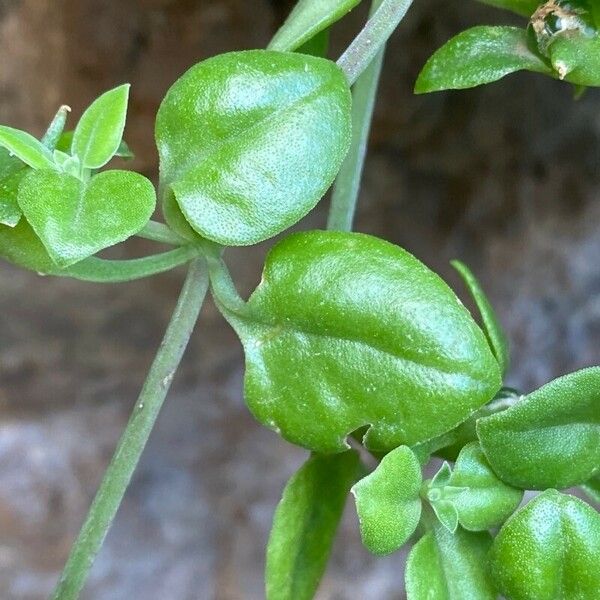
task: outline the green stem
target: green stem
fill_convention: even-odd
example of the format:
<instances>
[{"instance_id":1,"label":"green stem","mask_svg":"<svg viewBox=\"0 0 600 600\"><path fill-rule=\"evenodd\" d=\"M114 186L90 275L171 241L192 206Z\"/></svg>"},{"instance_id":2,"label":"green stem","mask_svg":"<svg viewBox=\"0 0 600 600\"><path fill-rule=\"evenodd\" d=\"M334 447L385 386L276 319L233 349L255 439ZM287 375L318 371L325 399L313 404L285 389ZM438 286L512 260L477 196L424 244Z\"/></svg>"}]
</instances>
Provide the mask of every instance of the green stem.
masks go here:
<instances>
[{"instance_id":1,"label":"green stem","mask_svg":"<svg viewBox=\"0 0 600 600\"><path fill-rule=\"evenodd\" d=\"M205 262L200 258L190 264L188 274L177 304L166 332L130 418L76 541L73 547L59 582L52 596L53 600L76 600L84 585L95 557L101 546L121 502L150 434L194 327L208 287L208 281Z\"/></svg>"},{"instance_id":2,"label":"green stem","mask_svg":"<svg viewBox=\"0 0 600 600\"><path fill-rule=\"evenodd\" d=\"M140 232L136 234L138 237L158 242L176 246L180 246L190 242L189 241L181 237L166 225L155 221L149 221Z\"/></svg>"},{"instance_id":3,"label":"green stem","mask_svg":"<svg viewBox=\"0 0 600 600\"><path fill-rule=\"evenodd\" d=\"M350 84L353 84L372 61L403 18L411 5L413 0L383 0L381 5L369 20L363 29L353 41L337 62L338 66L343 70Z\"/></svg>"},{"instance_id":4,"label":"green stem","mask_svg":"<svg viewBox=\"0 0 600 600\"><path fill-rule=\"evenodd\" d=\"M212 254L206 254L212 290L215 299L222 309L237 316L243 317L248 311L246 302L242 299L237 290L226 265L220 255Z\"/></svg>"},{"instance_id":5,"label":"green stem","mask_svg":"<svg viewBox=\"0 0 600 600\"><path fill-rule=\"evenodd\" d=\"M355 213L371 125L377 90L382 67L385 50L384 44L367 68L357 80L353 88L352 121L352 142L348 153L337 177L332 196L327 228L332 230L351 231ZM383 0L373 0L371 8L371 15L375 14Z\"/></svg>"},{"instance_id":6,"label":"green stem","mask_svg":"<svg viewBox=\"0 0 600 600\"><path fill-rule=\"evenodd\" d=\"M101 283L114 283L127 282L165 272L188 262L199 255L199 250L193 246L185 246L170 251L141 258L126 260L110 260L93 257L88 258L65 269L59 269L48 274L60 276L66 276L85 281Z\"/></svg>"}]
</instances>

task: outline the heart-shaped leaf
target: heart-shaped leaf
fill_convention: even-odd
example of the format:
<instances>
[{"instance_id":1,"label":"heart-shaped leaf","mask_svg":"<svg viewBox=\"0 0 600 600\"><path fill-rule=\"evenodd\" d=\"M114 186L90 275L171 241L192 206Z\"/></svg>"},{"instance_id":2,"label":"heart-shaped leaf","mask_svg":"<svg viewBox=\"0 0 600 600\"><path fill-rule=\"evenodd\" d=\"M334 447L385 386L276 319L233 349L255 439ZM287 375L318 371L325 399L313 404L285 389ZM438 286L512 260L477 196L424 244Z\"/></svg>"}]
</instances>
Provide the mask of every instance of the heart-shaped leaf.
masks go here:
<instances>
[{"instance_id":1,"label":"heart-shaped leaf","mask_svg":"<svg viewBox=\"0 0 600 600\"><path fill-rule=\"evenodd\" d=\"M360 524L362 541L371 552L378 555L384 555L394 552L402 546L414 532L419 522L421 511L420 487L422 482L421 469L418 459L408 447L401 446L388 453L374 471L354 485L351 491L354 495Z\"/></svg>"},{"instance_id":2,"label":"heart-shaped leaf","mask_svg":"<svg viewBox=\"0 0 600 600\"><path fill-rule=\"evenodd\" d=\"M584 502L572 496L561 494L554 490L548 490L538 496L511 517L501 529L493 544L490 556L491 567L494 580L499 589L507 598L544 600L569 599L597 599L600 585L600 515Z\"/></svg>"},{"instance_id":3,"label":"heart-shaped leaf","mask_svg":"<svg viewBox=\"0 0 600 600\"><path fill-rule=\"evenodd\" d=\"M106 171L95 176L88 182L83 182L73 176L48 170L30 172L22 181L19 189L18 200L21 209L53 260L58 266L65 267L119 242L140 231L150 218L155 206L155 193L151 182L139 174L126 171Z\"/></svg>"},{"instance_id":4,"label":"heart-shaped leaf","mask_svg":"<svg viewBox=\"0 0 600 600\"><path fill-rule=\"evenodd\" d=\"M95 169L102 167L115 155L122 141L126 118L128 98L130 85L125 84L101 94L86 110L78 123L74 132L71 147L72 154L78 157L84 168Z\"/></svg>"},{"instance_id":5,"label":"heart-shaped leaf","mask_svg":"<svg viewBox=\"0 0 600 600\"><path fill-rule=\"evenodd\" d=\"M358 4L361 0L299 0L281 28L277 32L267 47L272 50L285 51L295 50L310 40L316 35L343 17Z\"/></svg>"},{"instance_id":6,"label":"heart-shaped leaf","mask_svg":"<svg viewBox=\"0 0 600 600\"><path fill-rule=\"evenodd\" d=\"M364 442L373 450L390 450L402 444L412 445L448 431L493 397L500 385L499 368L480 329L449 287L436 275L405 250L374 237L352 233L314 231L291 235L274 247L267 258L261 282L242 311L223 310L243 341L246 357L245 396L250 409L259 420L293 442L321 452L336 452L346 449L345 436L363 426L371 425Z\"/></svg>"},{"instance_id":7,"label":"heart-shaped leaf","mask_svg":"<svg viewBox=\"0 0 600 600\"><path fill-rule=\"evenodd\" d=\"M550 487L565 488L585 482L600 469L600 367L592 367L558 378L529 395L508 410L479 420L477 424L477 432L484 452L493 469L505 482L523 489L545 489Z\"/></svg>"},{"instance_id":8,"label":"heart-shaped leaf","mask_svg":"<svg viewBox=\"0 0 600 600\"><path fill-rule=\"evenodd\" d=\"M171 87L161 105L156 121L156 138L160 157L161 189L167 221L184 234L173 203L174 198L191 227L202 236L223 245L250 245L271 237L290 227L311 210L331 185L349 146L351 131L350 113L351 95L342 71L332 61L298 54L256 50L220 55L195 65Z\"/></svg>"},{"instance_id":9,"label":"heart-shaped leaf","mask_svg":"<svg viewBox=\"0 0 600 600\"><path fill-rule=\"evenodd\" d=\"M529 18L535 11L542 0L479 0L480 2L499 8L509 10L515 13Z\"/></svg>"},{"instance_id":10,"label":"heart-shaped leaf","mask_svg":"<svg viewBox=\"0 0 600 600\"><path fill-rule=\"evenodd\" d=\"M462 32L448 42L429 59L418 77L415 88L417 94L450 89L460 89L469 88L495 81L511 73L522 70L532 71L551 75L552 71L540 57L529 49L526 31L519 28L503 26L478 26Z\"/></svg>"},{"instance_id":11,"label":"heart-shaped leaf","mask_svg":"<svg viewBox=\"0 0 600 600\"><path fill-rule=\"evenodd\" d=\"M0 145L27 165L35 169L54 169L55 167L51 151L47 148L38 140L27 132L5 126L0 126Z\"/></svg>"},{"instance_id":12,"label":"heart-shaped leaf","mask_svg":"<svg viewBox=\"0 0 600 600\"><path fill-rule=\"evenodd\" d=\"M358 475L359 461L357 453L350 451L336 455L313 455L289 481L276 511L268 544L265 580L267 600L312 600L327 563L333 541L351 485L355 482Z\"/></svg>"},{"instance_id":13,"label":"heart-shaped leaf","mask_svg":"<svg viewBox=\"0 0 600 600\"><path fill-rule=\"evenodd\" d=\"M481 286L476 278L467 266L459 261L455 260L451 264L457 270L471 294L480 314L483 326L483 330L489 342L491 349L499 364L503 374L505 374L509 364L509 353L507 340L493 308Z\"/></svg>"},{"instance_id":14,"label":"heart-shaped leaf","mask_svg":"<svg viewBox=\"0 0 600 600\"><path fill-rule=\"evenodd\" d=\"M491 469L478 443L474 442L464 447L460 453L449 481L451 486L464 488L463 492L451 501L456 508L459 522L466 530L479 531L487 530L500 525L518 508L523 496L523 492L502 482Z\"/></svg>"},{"instance_id":15,"label":"heart-shaped leaf","mask_svg":"<svg viewBox=\"0 0 600 600\"><path fill-rule=\"evenodd\" d=\"M496 600L496 595L486 570L487 556L492 540L490 534L467 532L459 527L454 534L437 522L431 530L415 544L408 557L405 574L405 583L408 600Z\"/></svg>"}]
</instances>

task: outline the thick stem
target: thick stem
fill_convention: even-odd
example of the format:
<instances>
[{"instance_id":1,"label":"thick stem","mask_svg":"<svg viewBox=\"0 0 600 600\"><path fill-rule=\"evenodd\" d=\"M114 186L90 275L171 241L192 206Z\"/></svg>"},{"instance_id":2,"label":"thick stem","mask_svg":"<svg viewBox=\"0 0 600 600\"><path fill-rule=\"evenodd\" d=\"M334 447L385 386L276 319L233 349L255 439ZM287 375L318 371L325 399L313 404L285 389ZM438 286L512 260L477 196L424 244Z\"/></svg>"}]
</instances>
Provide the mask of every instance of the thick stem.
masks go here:
<instances>
[{"instance_id":1,"label":"thick stem","mask_svg":"<svg viewBox=\"0 0 600 600\"><path fill-rule=\"evenodd\" d=\"M190 265L187 277L167 330L127 425L76 541L73 546L60 580L53 594L53 600L76 600L85 582L95 557L100 548L117 511L152 429L194 327L208 287L208 279L205 262L201 259L196 259Z\"/></svg>"},{"instance_id":2,"label":"thick stem","mask_svg":"<svg viewBox=\"0 0 600 600\"><path fill-rule=\"evenodd\" d=\"M371 62L405 15L413 0L383 0L381 5L369 20L363 29L350 45L337 62L338 66L343 70L350 84L354 83Z\"/></svg>"},{"instance_id":3,"label":"thick stem","mask_svg":"<svg viewBox=\"0 0 600 600\"><path fill-rule=\"evenodd\" d=\"M379 51L367 69L361 74L353 88L352 123L352 142L348 153L337 177L332 196L327 228L332 230L351 231L354 218L373 113L378 86L385 50L385 44ZM371 14L375 13L381 4L381 0L373 0Z\"/></svg>"}]
</instances>

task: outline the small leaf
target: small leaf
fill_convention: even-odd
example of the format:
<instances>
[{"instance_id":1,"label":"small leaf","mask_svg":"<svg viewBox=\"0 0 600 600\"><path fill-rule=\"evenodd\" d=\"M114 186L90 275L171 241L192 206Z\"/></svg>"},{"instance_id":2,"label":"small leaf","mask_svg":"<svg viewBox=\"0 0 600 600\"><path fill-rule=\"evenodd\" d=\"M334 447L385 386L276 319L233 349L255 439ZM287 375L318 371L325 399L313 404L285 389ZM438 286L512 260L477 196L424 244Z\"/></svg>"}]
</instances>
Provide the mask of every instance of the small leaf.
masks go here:
<instances>
[{"instance_id":1,"label":"small leaf","mask_svg":"<svg viewBox=\"0 0 600 600\"><path fill-rule=\"evenodd\" d=\"M502 528L494 541L490 555L492 574L498 588L507 598L544 600L567 599L597 599L600 582L600 515L584 502L572 496L562 494L554 490L548 490L535 498L510 518Z\"/></svg>"},{"instance_id":2,"label":"small leaf","mask_svg":"<svg viewBox=\"0 0 600 600\"><path fill-rule=\"evenodd\" d=\"M74 131L71 149L73 155L78 156L84 168L97 169L106 164L116 153L121 143L126 119L128 98L130 85L125 84L106 92L100 96L85 110Z\"/></svg>"},{"instance_id":3,"label":"small leaf","mask_svg":"<svg viewBox=\"0 0 600 600\"><path fill-rule=\"evenodd\" d=\"M600 504L600 473L594 477L581 485L581 487L589 498L593 501Z\"/></svg>"},{"instance_id":4,"label":"small leaf","mask_svg":"<svg viewBox=\"0 0 600 600\"><path fill-rule=\"evenodd\" d=\"M454 499L453 503L456 508L459 522L465 529L473 531L482 531L501 525L518 507L523 496L523 492L505 484L494 473L488 463L478 443L474 442L464 447L460 453L450 479L450 485L465 488L465 491Z\"/></svg>"},{"instance_id":5,"label":"small leaf","mask_svg":"<svg viewBox=\"0 0 600 600\"><path fill-rule=\"evenodd\" d=\"M356 483L351 490L355 497L357 513L359 518L362 541L369 551L377 555L384 555L394 552L402 546L414 532L419 522L421 511L421 501L419 495L422 479L420 465L416 457L408 447L402 446L393 450L384 457L376 470Z\"/></svg>"},{"instance_id":6,"label":"small leaf","mask_svg":"<svg viewBox=\"0 0 600 600\"><path fill-rule=\"evenodd\" d=\"M156 120L156 138L160 157L161 191L165 216L178 232L185 235L173 204L177 203L192 228L203 237L224 245L251 245L280 233L305 216L318 202L331 184L348 149L351 133L350 109L351 97L347 82L341 70L331 61L306 55L258 50L218 55L194 66L171 87L161 105Z\"/></svg>"},{"instance_id":7,"label":"small leaf","mask_svg":"<svg viewBox=\"0 0 600 600\"><path fill-rule=\"evenodd\" d=\"M574 84L582 86L600 86L600 34L596 33L592 38L584 35L575 35L571 36L563 35L556 36L548 50L549 56L553 66L559 78Z\"/></svg>"},{"instance_id":8,"label":"small leaf","mask_svg":"<svg viewBox=\"0 0 600 600\"><path fill-rule=\"evenodd\" d=\"M348 493L358 474L359 461L357 453L350 451L336 455L313 455L289 481L276 511L267 548L266 571L266 600L312 600L326 566Z\"/></svg>"},{"instance_id":9,"label":"small leaf","mask_svg":"<svg viewBox=\"0 0 600 600\"><path fill-rule=\"evenodd\" d=\"M502 373L505 374L509 364L509 352L507 339L500 325L494 310L477 279L466 265L456 260L451 262L452 266L457 270L470 292L475 303L479 311L483 325L483 330L488 340L490 347L500 366Z\"/></svg>"},{"instance_id":10,"label":"small leaf","mask_svg":"<svg viewBox=\"0 0 600 600\"><path fill-rule=\"evenodd\" d=\"M71 154L72 143L74 131L70 130L63 133L60 138L57 144L56 149L65 153ZM121 141L114 156L128 160L133 159L135 155L125 140L121 140Z\"/></svg>"},{"instance_id":11,"label":"small leaf","mask_svg":"<svg viewBox=\"0 0 600 600\"><path fill-rule=\"evenodd\" d=\"M62 267L72 264L103 249L122 241L141 230L149 219L154 209L155 195L153 186L147 179L136 173L125 171L107 171L93 177L87 184L72 176L52 171L42 170L29 173L20 184L18 199L22 211L56 264Z\"/></svg>"},{"instance_id":12,"label":"small leaf","mask_svg":"<svg viewBox=\"0 0 600 600\"><path fill-rule=\"evenodd\" d=\"M313 38L320 32L342 18L360 2L360 0L299 0L281 28L277 32L268 46L269 50L286 51L295 50Z\"/></svg>"},{"instance_id":13,"label":"small leaf","mask_svg":"<svg viewBox=\"0 0 600 600\"><path fill-rule=\"evenodd\" d=\"M346 449L345 436L363 426L371 425L364 441L371 450L388 451L402 444L413 445L450 430L493 397L500 385L499 368L480 329L449 287L435 274L403 249L373 237L354 233L314 231L290 235L273 248L267 258L261 282L241 313L220 307L243 341L246 357L245 394L248 405L258 420L281 433L285 439L320 452L336 452Z\"/></svg>"},{"instance_id":14,"label":"small leaf","mask_svg":"<svg viewBox=\"0 0 600 600\"><path fill-rule=\"evenodd\" d=\"M418 77L414 90L418 94L449 89L460 89L469 88L495 81L513 72L525 70L548 74L553 74L551 70L538 55L534 54L528 47L526 31L515 27L499 26L478 26L465 31L450 40L429 59Z\"/></svg>"},{"instance_id":15,"label":"small leaf","mask_svg":"<svg viewBox=\"0 0 600 600\"><path fill-rule=\"evenodd\" d=\"M529 395L508 410L479 420L477 424L477 431L483 450L494 471L507 483L523 489L565 488L585 482L600 469L600 367L592 367L558 378Z\"/></svg>"},{"instance_id":16,"label":"small leaf","mask_svg":"<svg viewBox=\"0 0 600 600\"><path fill-rule=\"evenodd\" d=\"M479 0L480 2L499 8L508 10L525 17L530 17L536 10L539 4L543 3L543 0Z\"/></svg>"},{"instance_id":17,"label":"small leaf","mask_svg":"<svg viewBox=\"0 0 600 600\"><path fill-rule=\"evenodd\" d=\"M458 527L458 513L454 503L448 500L441 499L430 503L436 516L441 524L451 533L455 533Z\"/></svg>"},{"instance_id":18,"label":"small leaf","mask_svg":"<svg viewBox=\"0 0 600 600\"><path fill-rule=\"evenodd\" d=\"M491 544L490 534L469 532L458 528L454 534L438 523L413 547L408 557L405 574L406 591L408 600L496 600L496 595L487 573L487 553Z\"/></svg>"},{"instance_id":19,"label":"small leaf","mask_svg":"<svg viewBox=\"0 0 600 600\"><path fill-rule=\"evenodd\" d=\"M59 269L49 256L41 242L25 219L22 217L16 226L12 227L0 225L0 256L9 262L18 266L35 272L41 274L51 274Z\"/></svg>"},{"instance_id":20,"label":"small leaf","mask_svg":"<svg viewBox=\"0 0 600 600\"><path fill-rule=\"evenodd\" d=\"M5 126L0 126L0 146L6 148L9 152L34 169L53 169L55 168L51 152L38 140L26 132Z\"/></svg>"},{"instance_id":21,"label":"small leaf","mask_svg":"<svg viewBox=\"0 0 600 600\"><path fill-rule=\"evenodd\" d=\"M11 155L5 148L0 147L0 224L7 225L13 228L19 221L22 214L17 201L18 188L21 180L28 169L24 163L16 157Z\"/></svg>"}]
</instances>

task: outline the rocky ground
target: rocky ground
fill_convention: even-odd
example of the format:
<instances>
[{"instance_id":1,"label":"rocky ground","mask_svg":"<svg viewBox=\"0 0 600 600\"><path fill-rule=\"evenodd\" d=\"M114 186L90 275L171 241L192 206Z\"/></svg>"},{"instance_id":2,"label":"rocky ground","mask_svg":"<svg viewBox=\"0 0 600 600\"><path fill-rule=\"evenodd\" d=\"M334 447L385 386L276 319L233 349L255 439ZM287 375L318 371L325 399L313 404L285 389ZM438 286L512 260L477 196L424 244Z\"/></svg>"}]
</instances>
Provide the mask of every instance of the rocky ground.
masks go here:
<instances>
[{"instance_id":1,"label":"rocky ground","mask_svg":"<svg viewBox=\"0 0 600 600\"><path fill-rule=\"evenodd\" d=\"M510 383L526 392L562 373L600 362L600 202L600 95L594 90L575 103L569 86L532 75L517 75L480 90L413 97L411 86L424 60L451 35L470 25L512 20L501 13L468 1L420 0L390 44L375 121L357 229L382 236L407 248L463 291L447 262L456 256L469 263L481 279L511 337L513 358ZM4 600L42 600L50 592L135 398L175 301L182 272L111 287L36 276L3 264L0 268L0 597ZM120 513L95 566L85 600L252 600L262 598L263 553L271 516L285 481L306 455L253 422L241 399L242 353L232 333L209 302ZM97 93L125 80L133 84L127 139L138 155L133 167L150 176L156 174L156 153L152 138L153 119L160 99L172 81L195 61L225 50L264 46L284 8L274 0L0 0L0 122L40 132L60 102L70 103L76 116ZM402 599L403 553L376 560L361 548L353 512L347 511L319 600ZM246 294L257 283L266 246L228 254L240 288ZM365 12L360 10L333 35L335 54L358 28ZM130 257L150 250L147 242L134 242L115 253ZM325 202L301 227L322 227L327 206Z\"/></svg>"}]
</instances>

